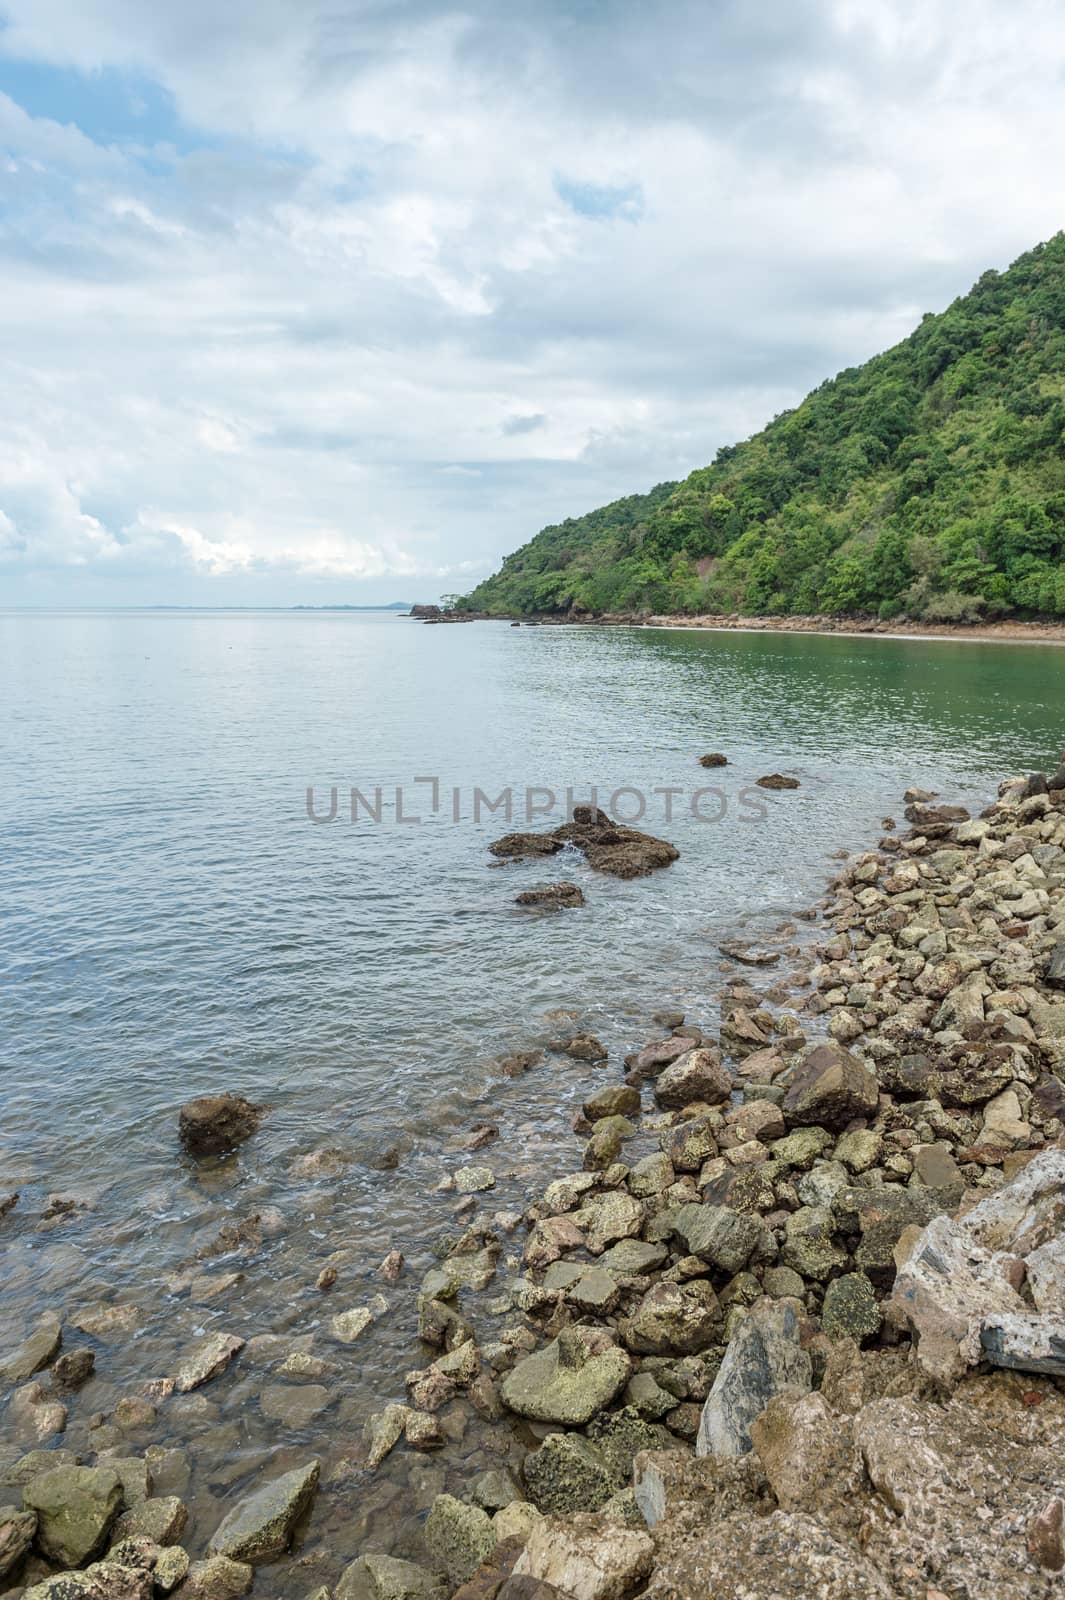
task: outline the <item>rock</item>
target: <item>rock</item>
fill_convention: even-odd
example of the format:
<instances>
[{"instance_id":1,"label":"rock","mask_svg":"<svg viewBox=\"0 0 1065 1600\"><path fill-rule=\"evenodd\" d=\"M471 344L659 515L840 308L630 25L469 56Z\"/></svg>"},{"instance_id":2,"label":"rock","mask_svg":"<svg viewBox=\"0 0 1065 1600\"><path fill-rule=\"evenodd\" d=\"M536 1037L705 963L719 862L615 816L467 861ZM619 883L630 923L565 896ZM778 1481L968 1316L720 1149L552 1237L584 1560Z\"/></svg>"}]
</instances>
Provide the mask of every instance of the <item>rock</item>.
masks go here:
<instances>
[{"instance_id":1,"label":"rock","mask_svg":"<svg viewBox=\"0 0 1065 1600\"><path fill-rule=\"evenodd\" d=\"M444 1571L452 1586L464 1582L495 1548L496 1538L489 1515L480 1508L466 1504L449 1494L440 1494L434 1501L425 1524L424 1534L426 1546L435 1565Z\"/></svg>"},{"instance_id":2,"label":"rock","mask_svg":"<svg viewBox=\"0 0 1065 1600\"><path fill-rule=\"evenodd\" d=\"M399 1404L389 1404L382 1411L370 1417L365 1426L364 1433L368 1448L366 1465L372 1470L378 1466L402 1436L408 1419L411 1415L410 1407Z\"/></svg>"},{"instance_id":3,"label":"rock","mask_svg":"<svg viewBox=\"0 0 1065 1600\"><path fill-rule=\"evenodd\" d=\"M629 1084L618 1084L605 1087L594 1094L584 1102L583 1113L589 1121L594 1122L609 1117L617 1116L628 1117L638 1114L641 1108L641 1097L638 1088Z\"/></svg>"},{"instance_id":4,"label":"rock","mask_svg":"<svg viewBox=\"0 0 1065 1600\"><path fill-rule=\"evenodd\" d=\"M251 1590L254 1575L252 1565L222 1556L218 1556L193 1563L181 1590L182 1600L236 1600Z\"/></svg>"},{"instance_id":5,"label":"rock","mask_svg":"<svg viewBox=\"0 0 1065 1600\"><path fill-rule=\"evenodd\" d=\"M564 1054L572 1059L594 1063L607 1060L608 1050L595 1035L588 1033L579 1033L561 1041L550 1047L557 1052Z\"/></svg>"},{"instance_id":6,"label":"rock","mask_svg":"<svg viewBox=\"0 0 1065 1600\"><path fill-rule=\"evenodd\" d=\"M59 1352L62 1341L62 1328L58 1319L52 1314L44 1318L21 1345L6 1359L0 1371L0 1380L12 1383L24 1382L38 1372L52 1364Z\"/></svg>"},{"instance_id":7,"label":"rock","mask_svg":"<svg viewBox=\"0 0 1065 1600\"><path fill-rule=\"evenodd\" d=\"M186 1550L179 1546L173 1545L160 1551L153 1569L153 1586L156 1593L169 1594L185 1579L190 1569L190 1559Z\"/></svg>"},{"instance_id":8,"label":"rock","mask_svg":"<svg viewBox=\"0 0 1065 1600\"><path fill-rule=\"evenodd\" d=\"M495 1513L492 1517L493 1532L498 1544L506 1540L513 1539L524 1545L533 1529L542 1519L542 1513L528 1501L517 1499Z\"/></svg>"},{"instance_id":9,"label":"rock","mask_svg":"<svg viewBox=\"0 0 1065 1600\"><path fill-rule=\"evenodd\" d=\"M255 1105L239 1094L224 1093L195 1099L181 1106L179 1117L179 1135L184 1148L193 1156L222 1154L234 1149L253 1135L270 1108L264 1105Z\"/></svg>"},{"instance_id":10,"label":"rock","mask_svg":"<svg viewBox=\"0 0 1065 1600\"><path fill-rule=\"evenodd\" d=\"M459 1169L454 1175L456 1191L462 1194L471 1194L486 1191L495 1187L496 1180L494 1171L489 1166L470 1166Z\"/></svg>"},{"instance_id":11,"label":"rock","mask_svg":"<svg viewBox=\"0 0 1065 1600\"><path fill-rule=\"evenodd\" d=\"M136 1331L144 1322L144 1312L133 1304L97 1304L73 1313L67 1319L72 1326L103 1342L110 1342Z\"/></svg>"},{"instance_id":12,"label":"rock","mask_svg":"<svg viewBox=\"0 0 1065 1600\"><path fill-rule=\"evenodd\" d=\"M578 1310L600 1318L608 1316L614 1309L620 1296L620 1288L615 1277L602 1267L592 1267L580 1275L566 1291L568 1301Z\"/></svg>"},{"instance_id":13,"label":"rock","mask_svg":"<svg viewBox=\"0 0 1065 1600\"><path fill-rule=\"evenodd\" d=\"M812 1392L802 1395L777 1395L750 1425L750 1435L778 1504L783 1510L809 1512L838 1528L856 1528L860 1514L863 1468L854 1442L850 1418L835 1414L821 1393Z\"/></svg>"},{"instance_id":14,"label":"rock","mask_svg":"<svg viewBox=\"0 0 1065 1600\"><path fill-rule=\"evenodd\" d=\"M262 1415L288 1428L297 1429L304 1428L327 1408L331 1402L330 1392L325 1386L316 1384L295 1384L281 1383L267 1386L260 1391L259 1404Z\"/></svg>"},{"instance_id":15,"label":"rock","mask_svg":"<svg viewBox=\"0 0 1065 1600\"><path fill-rule=\"evenodd\" d=\"M382 1554L368 1553L345 1568L333 1590L333 1600L444 1600L446 1592L438 1577L419 1565Z\"/></svg>"},{"instance_id":16,"label":"rock","mask_svg":"<svg viewBox=\"0 0 1065 1600\"><path fill-rule=\"evenodd\" d=\"M717 1156L718 1147L715 1135L715 1124L710 1117L696 1117L682 1122L662 1135L662 1148L677 1172L699 1172L706 1161Z\"/></svg>"},{"instance_id":17,"label":"rock","mask_svg":"<svg viewBox=\"0 0 1065 1600\"><path fill-rule=\"evenodd\" d=\"M725 1517L699 1536L669 1548L644 1592L644 1600L691 1600L697 1596L723 1600L809 1600L891 1600L900 1592L890 1588L873 1563L848 1541L835 1537L810 1515L777 1511L767 1516L752 1517L748 1511ZM920 1600L936 1600L933 1590L922 1590Z\"/></svg>"},{"instance_id":18,"label":"rock","mask_svg":"<svg viewBox=\"0 0 1065 1600\"><path fill-rule=\"evenodd\" d=\"M832 1339L847 1337L859 1344L879 1331L883 1318L872 1285L863 1273L851 1273L832 1280L827 1287L822 1308L822 1329Z\"/></svg>"},{"instance_id":19,"label":"rock","mask_svg":"<svg viewBox=\"0 0 1065 1600\"><path fill-rule=\"evenodd\" d=\"M665 1068L687 1053L693 1048L691 1039L687 1037L670 1036L649 1045L625 1059L626 1069L634 1085L654 1078Z\"/></svg>"},{"instance_id":20,"label":"rock","mask_svg":"<svg viewBox=\"0 0 1065 1600\"><path fill-rule=\"evenodd\" d=\"M634 1238L627 1238L619 1241L601 1255L598 1263L601 1268L618 1277L640 1276L655 1270L666 1262L669 1253L663 1244L648 1242Z\"/></svg>"},{"instance_id":21,"label":"rock","mask_svg":"<svg viewBox=\"0 0 1065 1600\"><path fill-rule=\"evenodd\" d=\"M791 1303L765 1298L756 1302L733 1335L703 1410L696 1447L696 1455L743 1455L752 1448L750 1425L775 1395L808 1392L812 1384L811 1356L800 1346L798 1320Z\"/></svg>"},{"instance_id":22,"label":"rock","mask_svg":"<svg viewBox=\"0 0 1065 1600\"><path fill-rule=\"evenodd\" d=\"M543 1219L535 1225L526 1242L522 1258L526 1265L535 1269L541 1269L558 1260L564 1251L583 1248L585 1241L584 1235L568 1216L557 1216Z\"/></svg>"},{"instance_id":23,"label":"rock","mask_svg":"<svg viewBox=\"0 0 1065 1600\"><path fill-rule=\"evenodd\" d=\"M555 910L580 907L585 904L585 898L580 888L571 882L565 881L555 884L522 892L516 898L515 903L523 907L534 907Z\"/></svg>"},{"instance_id":24,"label":"rock","mask_svg":"<svg viewBox=\"0 0 1065 1600\"><path fill-rule=\"evenodd\" d=\"M74 1389L81 1387L93 1374L95 1363L95 1356L92 1351L85 1349L78 1349L60 1354L52 1368L52 1379L59 1388Z\"/></svg>"},{"instance_id":25,"label":"rock","mask_svg":"<svg viewBox=\"0 0 1065 1600\"><path fill-rule=\"evenodd\" d=\"M356 1307L342 1313L338 1313L330 1319L329 1330L332 1337L341 1343L350 1344L355 1342L375 1320L374 1313L369 1307Z\"/></svg>"},{"instance_id":26,"label":"rock","mask_svg":"<svg viewBox=\"0 0 1065 1600\"><path fill-rule=\"evenodd\" d=\"M591 1328L566 1328L551 1344L520 1361L502 1381L501 1392L505 1404L514 1412L537 1421L580 1426L611 1402L624 1386L632 1369L629 1357L603 1334Z\"/></svg>"},{"instance_id":27,"label":"rock","mask_svg":"<svg viewBox=\"0 0 1065 1600\"><path fill-rule=\"evenodd\" d=\"M122 1485L118 1473L107 1467L62 1466L31 1479L24 1488L24 1509L37 1514L36 1542L41 1552L52 1564L68 1569L83 1566L102 1550L122 1505Z\"/></svg>"},{"instance_id":28,"label":"rock","mask_svg":"<svg viewBox=\"0 0 1065 1600\"><path fill-rule=\"evenodd\" d=\"M157 1546L167 1546L177 1543L187 1523L187 1508L177 1495L145 1499L121 1515L115 1525L112 1534L113 1540L143 1537L150 1538Z\"/></svg>"},{"instance_id":29,"label":"rock","mask_svg":"<svg viewBox=\"0 0 1065 1600\"><path fill-rule=\"evenodd\" d=\"M834 1220L832 1212L825 1206L810 1205L802 1207L788 1217L785 1229L785 1239L780 1252L783 1263L797 1272L806 1280L824 1282L836 1270L846 1264L848 1252L834 1240Z\"/></svg>"},{"instance_id":30,"label":"rock","mask_svg":"<svg viewBox=\"0 0 1065 1600\"><path fill-rule=\"evenodd\" d=\"M547 1518L534 1527L513 1571L516 1577L526 1576L547 1582L572 1600L624 1600L650 1573L654 1551L653 1543L647 1532L615 1526L598 1516L578 1515L566 1520Z\"/></svg>"},{"instance_id":31,"label":"rock","mask_svg":"<svg viewBox=\"0 0 1065 1600\"><path fill-rule=\"evenodd\" d=\"M664 1107L681 1108L696 1102L714 1105L728 1100L732 1087L731 1077L715 1050L703 1047L692 1050L664 1069L655 1082L654 1093L656 1101Z\"/></svg>"},{"instance_id":32,"label":"rock","mask_svg":"<svg viewBox=\"0 0 1065 1600\"><path fill-rule=\"evenodd\" d=\"M690 1252L723 1271L734 1274L745 1267L758 1246L765 1241L768 1231L761 1217L736 1211L726 1206L692 1204L681 1207L674 1220L673 1231L685 1244Z\"/></svg>"},{"instance_id":33,"label":"rock","mask_svg":"<svg viewBox=\"0 0 1065 1600\"><path fill-rule=\"evenodd\" d=\"M720 1337L721 1311L717 1297L708 1281L699 1279L682 1285L662 1280L648 1291L631 1317L622 1321L619 1330L626 1347L636 1353L658 1355L695 1353L707 1348Z\"/></svg>"},{"instance_id":34,"label":"rock","mask_svg":"<svg viewBox=\"0 0 1065 1600\"><path fill-rule=\"evenodd\" d=\"M854 1118L873 1115L877 1109L879 1091L876 1076L862 1061L835 1042L825 1042L814 1046L803 1055L790 1080L782 1108L788 1123L840 1129Z\"/></svg>"},{"instance_id":35,"label":"rock","mask_svg":"<svg viewBox=\"0 0 1065 1600\"><path fill-rule=\"evenodd\" d=\"M1045 1571L1060 1572L1065 1568L1065 1501L1059 1496L1052 1496L1042 1510L1029 1522L1027 1540L1028 1550L1040 1567Z\"/></svg>"},{"instance_id":36,"label":"rock","mask_svg":"<svg viewBox=\"0 0 1065 1600\"><path fill-rule=\"evenodd\" d=\"M705 754L699 758L699 765L705 768L718 768L728 765L728 758L723 754L714 752Z\"/></svg>"},{"instance_id":37,"label":"rock","mask_svg":"<svg viewBox=\"0 0 1065 1600\"><path fill-rule=\"evenodd\" d=\"M573 1222L584 1234L586 1247L594 1255L599 1255L610 1245L622 1239L635 1237L642 1229L646 1214L644 1204L634 1197L619 1191L610 1191L590 1199L573 1215Z\"/></svg>"},{"instance_id":38,"label":"rock","mask_svg":"<svg viewBox=\"0 0 1065 1600\"><path fill-rule=\"evenodd\" d=\"M657 1152L646 1156L632 1167L629 1172L627 1182L630 1193L639 1198L647 1198L661 1193L673 1185L676 1175L673 1165L668 1155L663 1152Z\"/></svg>"},{"instance_id":39,"label":"rock","mask_svg":"<svg viewBox=\"0 0 1065 1600\"><path fill-rule=\"evenodd\" d=\"M1061 941L1053 949L1048 960L1045 976L1045 981L1048 985L1061 989L1065 989L1065 941Z\"/></svg>"},{"instance_id":40,"label":"rock","mask_svg":"<svg viewBox=\"0 0 1065 1600\"><path fill-rule=\"evenodd\" d=\"M150 1600L153 1592L153 1574L149 1567L122 1564L109 1560L97 1563L80 1572L68 1572L51 1577L25 1590L22 1600Z\"/></svg>"},{"instance_id":41,"label":"rock","mask_svg":"<svg viewBox=\"0 0 1065 1600\"><path fill-rule=\"evenodd\" d=\"M619 1159L623 1142L637 1131L634 1126L625 1116L611 1116L599 1119L594 1125L592 1135L585 1148L583 1162L586 1171L605 1171Z\"/></svg>"},{"instance_id":42,"label":"rock","mask_svg":"<svg viewBox=\"0 0 1065 1600\"><path fill-rule=\"evenodd\" d=\"M578 1511L599 1510L623 1484L624 1480L599 1449L584 1436L572 1433L551 1434L537 1450L527 1455L522 1464L522 1472L531 1501L542 1513L562 1515Z\"/></svg>"},{"instance_id":43,"label":"rock","mask_svg":"<svg viewBox=\"0 0 1065 1600\"><path fill-rule=\"evenodd\" d=\"M754 946L735 940L727 940L719 943L718 949L724 956L741 964L757 967L769 967L777 965L781 958L780 952Z\"/></svg>"},{"instance_id":44,"label":"rock","mask_svg":"<svg viewBox=\"0 0 1065 1600\"><path fill-rule=\"evenodd\" d=\"M596 870L623 879L639 877L669 865L679 857L679 852L673 845L633 828L614 823L598 810L589 820L579 820L575 809L574 820L554 830L553 838L560 844L570 843L583 851L589 866Z\"/></svg>"},{"instance_id":45,"label":"rock","mask_svg":"<svg viewBox=\"0 0 1065 1600\"><path fill-rule=\"evenodd\" d=\"M2 1506L0 1510L0 1581L15 1569L30 1549L37 1527L37 1516L33 1510L23 1511L14 1506Z\"/></svg>"},{"instance_id":46,"label":"rock","mask_svg":"<svg viewBox=\"0 0 1065 1600\"><path fill-rule=\"evenodd\" d=\"M175 1388L181 1393L186 1393L202 1385L222 1373L247 1342L238 1336L216 1332L207 1335L188 1352L174 1374Z\"/></svg>"},{"instance_id":47,"label":"rock","mask_svg":"<svg viewBox=\"0 0 1065 1600\"><path fill-rule=\"evenodd\" d=\"M490 854L502 859L515 859L526 857L553 855L562 848L562 842L549 834L544 835L527 832L520 832L507 835L487 846Z\"/></svg>"},{"instance_id":48,"label":"rock","mask_svg":"<svg viewBox=\"0 0 1065 1600\"><path fill-rule=\"evenodd\" d=\"M770 790L793 790L800 788L800 783L796 778L778 773L773 773L759 778L755 780L758 786Z\"/></svg>"},{"instance_id":49,"label":"rock","mask_svg":"<svg viewBox=\"0 0 1065 1600\"><path fill-rule=\"evenodd\" d=\"M288 1548L297 1524L313 1500L319 1479L320 1463L315 1459L305 1466L294 1469L266 1483L241 1500L226 1516L209 1542L209 1554L226 1556L231 1560L255 1565L273 1560Z\"/></svg>"},{"instance_id":50,"label":"rock","mask_svg":"<svg viewBox=\"0 0 1065 1600\"><path fill-rule=\"evenodd\" d=\"M1065 1229L1065 1150L1049 1149L1034 1156L1016 1178L954 1222L940 1215L927 1224L897 1276L891 1303L893 1317L908 1323L918 1338L917 1358L923 1369L942 1382L955 1382L969 1366L982 1362L1065 1375L1065 1300L1060 1289ZM1031 1257L1033 1270L1027 1274L1033 1305L1015 1287L1014 1265Z\"/></svg>"}]
</instances>

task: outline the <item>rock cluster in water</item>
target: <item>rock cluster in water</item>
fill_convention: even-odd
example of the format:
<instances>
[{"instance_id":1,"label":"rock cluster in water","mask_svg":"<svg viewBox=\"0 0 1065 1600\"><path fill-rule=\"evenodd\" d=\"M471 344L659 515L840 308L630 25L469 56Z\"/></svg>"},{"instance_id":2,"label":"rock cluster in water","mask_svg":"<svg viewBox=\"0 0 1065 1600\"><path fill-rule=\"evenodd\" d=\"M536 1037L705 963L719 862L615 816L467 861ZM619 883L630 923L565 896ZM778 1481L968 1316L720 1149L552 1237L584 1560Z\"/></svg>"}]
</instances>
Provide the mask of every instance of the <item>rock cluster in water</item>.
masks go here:
<instances>
[{"instance_id":1,"label":"rock cluster in water","mask_svg":"<svg viewBox=\"0 0 1065 1600\"><path fill-rule=\"evenodd\" d=\"M752 986L766 953L726 941L730 977L717 1040L669 1016L662 1031L587 1095L576 1129L585 1143L579 1168L555 1178L524 1214L480 1220L476 1197L494 1187L493 1168L471 1163L450 1178L468 1218L422 1283L417 1308L427 1361L406 1375L406 1399L385 1405L365 1426L364 1464L371 1473L395 1450L441 1451L457 1396L492 1423L512 1423L522 1459L430 1504L419 1563L368 1551L308 1600L621 1600L640 1591L656 1600L775 1600L790 1593L841 1600L1010 1600L1059 1593L1065 1566L1065 920L1065 769L1008 783L979 819L915 790L905 799L908 828L847 863L824 909L831 929L804 973L805 998L790 1012ZM44 1442L5 1474L12 1502L0 1509L0 1585L34 1600L228 1600L251 1589L257 1565L283 1558L314 1511L320 1465L312 1453L289 1471L265 1468L198 1549L184 1549L185 1502L155 1489L147 1458L103 1449L89 1462L62 1448L66 1394L91 1372L91 1352L63 1346L68 1325L104 1338L136 1335L136 1307L100 1306L43 1322L1 1360L11 1420ZM122 1402L144 1426L170 1394L196 1392L241 1357L243 1339L215 1325L147 1395ZM374 1295L327 1318L335 1342L357 1344L385 1302ZM602 1070L603 1044L587 1032L557 1041L567 1058ZM309 1352L289 1357L301 1379L327 1377L328 1365ZM300 1382L302 1426L314 1421L317 1383ZM473 1318L491 1285L489 1336ZM508 1263L504 1235L520 1238L521 1262Z\"/></svg>"},{"instance_id":2,"label":"rock cluster in water","mask_svg":"<svg viewBox=\"0 0 1065 1600\"><path fill-rule=\"evenodd\" d=\"M523 832L507 834L487 847L493 855L504 860L553 856L569 844L582 852L590 867L605 874L623 879L641 877L670 864L679 857L679 850L670 843L613 821L598 807L578 806L573 809L572 820L547 833Z\"/></svg>"}]
</instances>

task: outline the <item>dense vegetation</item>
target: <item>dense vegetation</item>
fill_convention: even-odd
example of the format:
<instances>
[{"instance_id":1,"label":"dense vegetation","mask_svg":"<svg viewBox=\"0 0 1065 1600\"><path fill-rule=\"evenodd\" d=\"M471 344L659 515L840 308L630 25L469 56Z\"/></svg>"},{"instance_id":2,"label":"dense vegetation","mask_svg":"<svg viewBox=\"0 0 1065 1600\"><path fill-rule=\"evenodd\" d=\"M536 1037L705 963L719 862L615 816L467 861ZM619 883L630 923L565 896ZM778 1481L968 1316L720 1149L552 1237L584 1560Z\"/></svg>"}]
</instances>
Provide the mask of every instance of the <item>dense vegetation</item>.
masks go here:
<instances>
[{"instance_id":1,"label":"dense vegetation","mask_svg":"<svg viewBox=\"0 0 1065 1600\"><path fill-rule=\"evenodd\" d=\"M715 462L686 478L543 530L460 603L465 607L501 614L623 611L877 614L939 620L970 620L982 615L1065 615L1065 234L1058 234L1000 274L990 270L943 314L931 315L901 344L824 384L753 438L719 450Z\"/></svg>"}]
</instances>

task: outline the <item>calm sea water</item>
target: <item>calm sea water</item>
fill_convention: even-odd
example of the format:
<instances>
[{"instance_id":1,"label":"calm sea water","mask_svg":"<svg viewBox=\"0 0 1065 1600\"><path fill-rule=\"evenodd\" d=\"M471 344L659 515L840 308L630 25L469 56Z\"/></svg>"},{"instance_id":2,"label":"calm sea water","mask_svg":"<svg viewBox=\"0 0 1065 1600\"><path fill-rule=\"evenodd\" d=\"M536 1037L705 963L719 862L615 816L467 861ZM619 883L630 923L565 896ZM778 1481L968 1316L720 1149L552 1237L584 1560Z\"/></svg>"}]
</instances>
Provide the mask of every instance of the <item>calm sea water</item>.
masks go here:
<instances>
[{"instance_id":1,"label":"calm sea water","mask_svg":"<svg viewBox=\"0 0 1065 1600\"><path fill-rule=\"evenodd\" d=\"M553 1066L500 1086L491 1059L557 1035L562 1007L606 1040L615 1060L651 1035L650 1012L665 1005L712 1017L723 934L760 935L818 897L838 847L866 847L912 782L982 806L1003 774L1054 762L1065 743L1065 651L1037 647L657 630L421 626L390 614L230 612L7 613L0 621L0 1188L20 1188L20 1207L0 1228L4 1345L45 1309L131 1299L146 1319L137 1340L98 1351L99 1376L72 1405L69 1441L91 1449L90 1415L160 1372L202 1327L321 1337L322 1299L311 1286L323 1258L342 1248L349 1262L327 1311L365 1300L373 1266L394 1243L419 1265L455 1202L432 1189L460 1161L446 1141L485 1113L501 1123L504 1139L483 1154L500 1169L495 1202L521 1203L557 1161L588 1074ZM193 1467L191 1549L212 1531L223 1502L265 1463L345 1454L372 1405L402 1396L401 1373L419 1360L404 1296L393 1290L394 1309L342 1364L320 1419L290 1428L256 1410L265 1374L246 1362L189 1402L170 1402L153 1435L187 1447ZM526 788L582 800L592 789L630 815L643 795L646 827L680 846L680 861L649 879L623 884L591 874L580 858L492 867L487 842L524 822ZM413 1457L408 1469L391 1462L377 1479L334 1487L330 1550L351 1557L363 1543L417 1553L401 1505L419 1505L450 1469ZM227 1087L276 1108L239 1160L197 1170L179 1153L175 1110L185 1098ZM176 1276L227 1218L277 1209L261 1252L236 1264L247 1278L218 1300L196 1302ZM583 886L588 905L551 918L514 907L518 890L565 875ZM344 1168L312 1182L292 1174L293 1161L328 1145ZM753 803L742 791L774 769L794 773L803 787ZM48 1194L71 1192L86 1205L60 1227L39 1227ZM349 789L381 789L381 822L349 819ZM475 788L494 801L509 786L514 812L473 816ZM336 784L340 815L327 825L308 819L307 789L323 815ZM728 753L729 768L704 773L696 758L709 749ZM384 1144L404 1151L397 1172L374 1170ZM491 1461L491 1446L472 1433L467 1462ZM32 1443L8 1427L7 1455Z\"/></svg>"}]
</instances>

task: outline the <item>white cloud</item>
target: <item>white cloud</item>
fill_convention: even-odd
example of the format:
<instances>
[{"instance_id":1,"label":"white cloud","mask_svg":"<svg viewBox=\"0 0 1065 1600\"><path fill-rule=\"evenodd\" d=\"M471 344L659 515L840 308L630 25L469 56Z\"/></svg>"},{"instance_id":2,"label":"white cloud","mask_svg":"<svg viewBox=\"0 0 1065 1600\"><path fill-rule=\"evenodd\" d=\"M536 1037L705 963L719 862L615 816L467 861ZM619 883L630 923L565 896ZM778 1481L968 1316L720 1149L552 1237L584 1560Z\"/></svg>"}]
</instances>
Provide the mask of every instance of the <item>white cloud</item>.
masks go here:
<instances>
[{"instance_id":1,"label":"white cloud","mask_svg":"<svg viewBox=\"0 0 1065 1600\"><path fill-rule=\"evenodd\" d=\"M427 0L239 0L144 6L137 0L0 0L8 27L1 34L0 165L0 326L6 357L0 416L0 580L9 592L38 570L75 600L88 574L108 574L116 597L152 599L180 578L189 597L239 583L246 598L302 598L342 582L391 599L390 584L479 573L545 523L701 464L832 372L900 338L916 320L1059 226L1065 133L1059 113L1065 26L1051 0L971 0L962 27L947 0L802 0L786 9L680 0L671 8L549 0L505 9L471 0L459 12ZM126 140L84 114L31 115L19 102L19 60L113 77L113 95L140 111Z\"/></svg>"}]
</instances>

